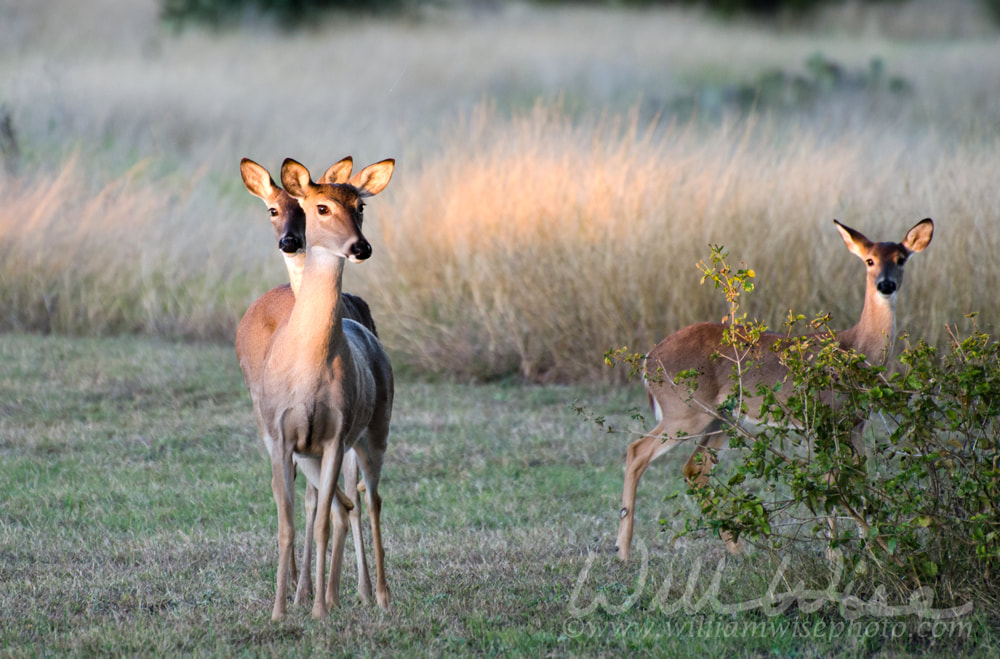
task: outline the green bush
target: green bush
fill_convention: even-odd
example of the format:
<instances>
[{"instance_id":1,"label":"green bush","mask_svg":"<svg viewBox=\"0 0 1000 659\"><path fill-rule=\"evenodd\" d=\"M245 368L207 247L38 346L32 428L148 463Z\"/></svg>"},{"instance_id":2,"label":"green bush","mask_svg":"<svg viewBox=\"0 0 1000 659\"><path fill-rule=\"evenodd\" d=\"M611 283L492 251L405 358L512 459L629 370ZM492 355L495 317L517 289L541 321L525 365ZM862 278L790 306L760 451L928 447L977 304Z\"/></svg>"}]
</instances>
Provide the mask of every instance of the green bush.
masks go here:
<instances>
[{"instance_id":1,"label":"green bush","mask_svg":"<svg viewBox=\"0 0 1000 659\"><path fill-rule=\"evenodd\" d=\"M772 552L816 542L858 574L876 565L877 576L904 588L929 587L950 602L995 599L990 576L1000 569L1000 343L974 326L964 339L952 330L953 345L942 354L922 341L904 348L896 372L870 365L861 354L841 348L823 317L810 323L818 334L778 342L782 360L789 370L785 382L745 393L738 374L754 367L747 361L734 364L733 393L717 412L725 424L736 465L716 470L704 486L689 485L686 492L697 501L700 514L686 518L682 534L705 530L729 534ZM729 338L747 356L764 327L737 314L740 293L753 289L753 270L731 271L720 248L713 248L713 266L704 266L705 276L725 291L731 305ZM748 413L743 396L763 395L764 405L752 415L763 423L751 434L736 422ZM626 362L638 371L643 357L621 350L608 354L609 362ZM862 454L852 448L852 434L859 420L867 420ZM675 381L692 386L697 374L680 374ZM805 319L789 315L789 330ZM840 520L833 533L828 521L833 514Z\"/></svg>"}]
</instances>

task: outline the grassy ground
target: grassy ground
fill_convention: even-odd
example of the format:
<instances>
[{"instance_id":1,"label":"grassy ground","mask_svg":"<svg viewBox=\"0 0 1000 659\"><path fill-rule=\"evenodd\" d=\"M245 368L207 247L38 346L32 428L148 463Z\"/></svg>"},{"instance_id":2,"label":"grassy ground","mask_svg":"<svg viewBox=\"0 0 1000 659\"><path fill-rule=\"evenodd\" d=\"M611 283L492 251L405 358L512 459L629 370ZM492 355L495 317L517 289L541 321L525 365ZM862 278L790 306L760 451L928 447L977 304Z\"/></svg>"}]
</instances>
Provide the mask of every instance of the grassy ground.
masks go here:
<instances>
[{"instance_id":1,"label":"grassy ground","mask_svg":"<svg viewBox=\"0 0 1000 659\"><path fill-rule=\"evenodd\" d=\"M833 598L813 614L795 608L771 617L755 606L741 613L714 613L707 594L718 562L725 558L721 542L708 538L682 538L671 546L655 521L689 505L685 496L664 503L663 497L677 490L680 453L654 466L641 484L636 537L649 548L649 559L621 567L609 552L615 537L625 434L604 434L572 409L579 400L620 428L628 426L627 410L643 400L635 387L469 385L400 381L383 487L388 574L394 602L390 612L362 606L355 601L353 566L345 566L344 606L319 623L295 607L282 624L269 622L276 562L275 519L267 461L252 423L250 404L231 348L180 344L151 339L76 339L0 334L0 655L58 654L354 655L361 654L667 655L752 656L904 655L927 652L996 656L998 628L992 613L978 609L951 627L911 615L849 619ZM718 600L729 603L759 599L773 581L782 593L801 581L808 588L827 588L829 578L818 556L795 555L783 576L769 556L753 554L722 569ZM600 597L606 605L588 609Z\"/></svg>"}]
</instances>

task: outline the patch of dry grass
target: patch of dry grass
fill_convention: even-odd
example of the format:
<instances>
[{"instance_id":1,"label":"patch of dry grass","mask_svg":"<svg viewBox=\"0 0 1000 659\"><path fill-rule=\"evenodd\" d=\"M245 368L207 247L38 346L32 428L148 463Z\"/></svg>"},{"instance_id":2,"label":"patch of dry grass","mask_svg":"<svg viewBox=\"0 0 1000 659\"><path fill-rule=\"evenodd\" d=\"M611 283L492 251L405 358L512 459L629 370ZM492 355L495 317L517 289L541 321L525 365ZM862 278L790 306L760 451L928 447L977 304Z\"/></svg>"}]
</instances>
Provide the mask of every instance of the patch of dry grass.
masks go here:
<instances>
[{"instance_id":1,"label":"patch of dry grass","mask_svg":"<svg viewBox=\"0 0 1000 659\"><path fill-rule=\"evenodd\" d=\"M53 177L35 176L0 179L0 194L6 201L0 224L0 280L0 302L6 311L0 323L7 329L78 334L107 334L141 332L160 335L217 338L232 333L234 311L252 298L247 277L260 267L243 257L249 239L231 223L220 222L202 200L205 195L199 172L182 187L147 177L139 166L121 176L101 182L73 155ZM218 249L233 250L229 259L212 258Z\"/></svg>"},{"instance_id":2,"label":"patch of dry grass","mask_svg":"<svg viewBox=\"0 0 1000 659\"><path fill-rule=\"evenodd\" d=\"M598 374L603 350L624 343L642 351L670 331L697 320L720 318L727 310L720 296L698 286L697 261L707 256L708 244L722 244L759 271L760 291L752 297L751 312L777 328L791 309L801 313L833 312L836 328L854 325L863 299L864 269L843 246L830 221L835 217L877 240L900 240L908 228L927 215L939 221L933 246L912 263L899 306L899 326L933 342L943 339L945 325L976 309L989 325L997 320L984 293L997 284L997 271L965 258L995 240L986 227L1000 214L1000 202L987 192L998 169L990 160L997 143L946 145L936 137L909 138L894 131L862 130L850 136L823 137L810 128L751 121L707 128L692 124L644 124L634 116L574 122L546 105L506 122L490 110L481 110L423 171L423 175L383 201L378 224L385 244L362 288L390 316L384 331L385 341L425 369L487 376L516 369L529 379L574 378Z\"/></svg>"},{"instance_id":3,"label":"patch of dry grass","mask_svg":"<svg viewBox=\"0 0 1000 659\"><path fill-rule=\"evenodd\" d=\"M897 240L921 217L937 219L935 243L911 264L898 309L900 327L936 343L945 338L944 326L975 310L987 328L998 320L986 293L999 285L997 271L972 256L998 246L990 225L1000 214L1000 201L988 192L999 171L991 156L997 140L945 146L941 137L908 138L896 132L867 130L833 139L764 120L733 123L707 129L697 124L645 124L637 116L570 119L559 108L543 105L507 120L483 106L453 132L420 172L402 172L396 185L374 201L367 231L376 242L373 260L348 269L348 288L365 294L376 311L382 336L400 365L482 379L514 372L535 381L605 376L601 356L606 349L625 344L642 351L674 328L724 314L724 302L709 289L697 287L696 262L707 255L707 244L723 244L758 271L761 287L751 299L751 312L777 328L791 309L803 313L832 312L836 327L852 326L862 305L862 266L844 249L830 222L835 217L876 239ZM8 327L75 333L146 332L207 338L226 337L255 292L282 279L261 206L245 216L213 200L203 175L183 185L132 171L100 187L90 184L78 160L72 160L46 188L27 178L4 181L2 292Z\"/></svg>"}]
</instances>

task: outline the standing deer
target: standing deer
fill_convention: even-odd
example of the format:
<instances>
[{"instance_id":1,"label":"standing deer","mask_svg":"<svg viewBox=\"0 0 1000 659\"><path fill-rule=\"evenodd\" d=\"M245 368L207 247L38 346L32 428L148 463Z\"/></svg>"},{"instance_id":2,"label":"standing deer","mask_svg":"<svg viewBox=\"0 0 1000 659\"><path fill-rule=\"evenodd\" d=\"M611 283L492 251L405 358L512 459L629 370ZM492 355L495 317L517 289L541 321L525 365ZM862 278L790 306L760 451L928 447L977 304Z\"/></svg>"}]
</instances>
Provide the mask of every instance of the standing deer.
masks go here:
<instances>
[{"instance_id":1,"label":"standing deer","mask_svg":"<svg viewBox=\"0 0 1000 659\"><path fill-rule=\"evenodd\" d=\"M371 247L361 232L363 199L383 191L391 177L395 161L387 160L368 166L344 184L313 183L306 167L288 158L283 162L281 180L286 192L298 200L306 216L306 251L301 283L288 321L275 330L261 374L260 407L272 468L272 489L278 513L279 560L272 620L285 615L289 570L294 549L294 455L309 480L318 486L317 510L328 511L333 505L335 488L346 450L353 448L364 476L376 566L376 600L381 607L389 606L380 523L381 501L378 488L391 417L393 381L389 360L377 338L361 325L345 318L340 294L345 261L361 262L371 256ZM316 619L326 616L329 607L339 605L339 580L342 561L347 507L339 500L333 509L335 529L329 578L325 591L322 587L326 569L326 549L330 539L330 515L315 515L316 585L312 614Z\"/></svg>"},{"instance_id":2,"label":"standing deer","mask_svg":"<svg viewBox=\"0 0 1000 659\"><path fill-rule=\"evenodd\" d=\"M635 497L639 479L652 461L686 439L695 439L698 444L682 470L688 483L705 484L715 461L708 449L720 449L727 443L723 422L716 412L732 391L731 361L712 357L727 351L722 342L725 324L699 323L681 329L667 337L645 356L644 383L651 406L658 423L647 435L631 443L627 451L620 521L616 550L620 559L628 561L633 530ZM849 251L859 257L866 265L866 293L861 317L855 327L836 333L839 345L867 356L871 363L885 365L896 337L895 316L896 295L902 283L904 264L911 255L925 249L933 237L933 221L928 217L909 230L902 242L872 242L859 232L834 221ZM761 409L761 398L749 394L763 384L771 388L786 378L787 370L779 353L770 349L787 335L768 332L761 335L754 357L754 365L742 375L742 388L748 393L747 410ZM685 387L675 385L673 380L680 372L697 370L696 388L689 396ZM852 438L855 450L861 452L859 424ZM723 537L731 552L738 552L738 546L724 533ZM787 388L779 392L779 398L788 395Z\"/></svg>"},{"instance_id":3,"label":"standing deer","mask_svg":"<svg viewBox=\"0 0 1000 659\"><path fill-rule=\"evenodd\" d=\"M263 201L268 208L276 240L288 271L290 283L272 289L260 297L248 308L237 329L235 345L238 358L252 401L259 431L264 437L265 429L259 408L260 377L268 348L277 327L286 322L291 313L304 268L305 254L305 215L299 203L274 182L267 170L252 160L245 158L241 162L241 175L248 190ZM361 527L357 460L353 451L348 451L344 463L344 492L337 490L337 497L347 500L358 571L358 589L363 602L370 603L372 596L371 583L364 551ZM309 575L312 558L312 530L316 509L317 489L312 483L307 483L305 497L306 529L301 572L296 573L294 557L291 566L292 581L297 581L294 601L302 606L312 594L312 582ZM342 292L344 316L363 325L377 337L377 331L368 306L362 298ZM354 162L349 155L329 168L319 180L324 183L343 184L349 180Z\"/></svg>"}]
</instances>

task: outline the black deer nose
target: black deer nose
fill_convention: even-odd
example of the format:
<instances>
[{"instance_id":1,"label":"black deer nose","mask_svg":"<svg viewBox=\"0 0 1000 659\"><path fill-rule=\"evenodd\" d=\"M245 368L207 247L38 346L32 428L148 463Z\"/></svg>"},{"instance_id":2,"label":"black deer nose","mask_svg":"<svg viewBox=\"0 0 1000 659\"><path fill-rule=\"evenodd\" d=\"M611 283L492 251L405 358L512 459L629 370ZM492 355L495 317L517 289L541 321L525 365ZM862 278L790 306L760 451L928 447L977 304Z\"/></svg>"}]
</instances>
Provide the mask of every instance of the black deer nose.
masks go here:
<instances>
[{"instance_id":1,"label":"black deer nose","mask_svg":"<svg viewBox=\"0 0 1000 659\"><path fill-rule=\"evenodd\" d=\"M364 239L360 239L351 246L351 253L357 260L365 260L371 256L372 250L370 243Z\"/></svg>"},{"instance_id":2,"label":"black deer nose","mask_svg":"<svg viewBox=\"0 0 1000 659\"><path fill-rule=\"evenodd\" d=\"M877 283L877 288L880 293L886 296L893 294L896 290L897 286L895 282L891 280L884 280Z\"/></svg>"},{"instance_id":3,"label":"black deer nose","mask_svg":"<svg viewBox=\"0 0 1000 659\"><path fill-rule=\"evenodd\" d=\"M291 254L301 250L303 245L301 239L291 234L285 234L279 241L279 248L282 252Z\"/></svg>"}]
</instances>

